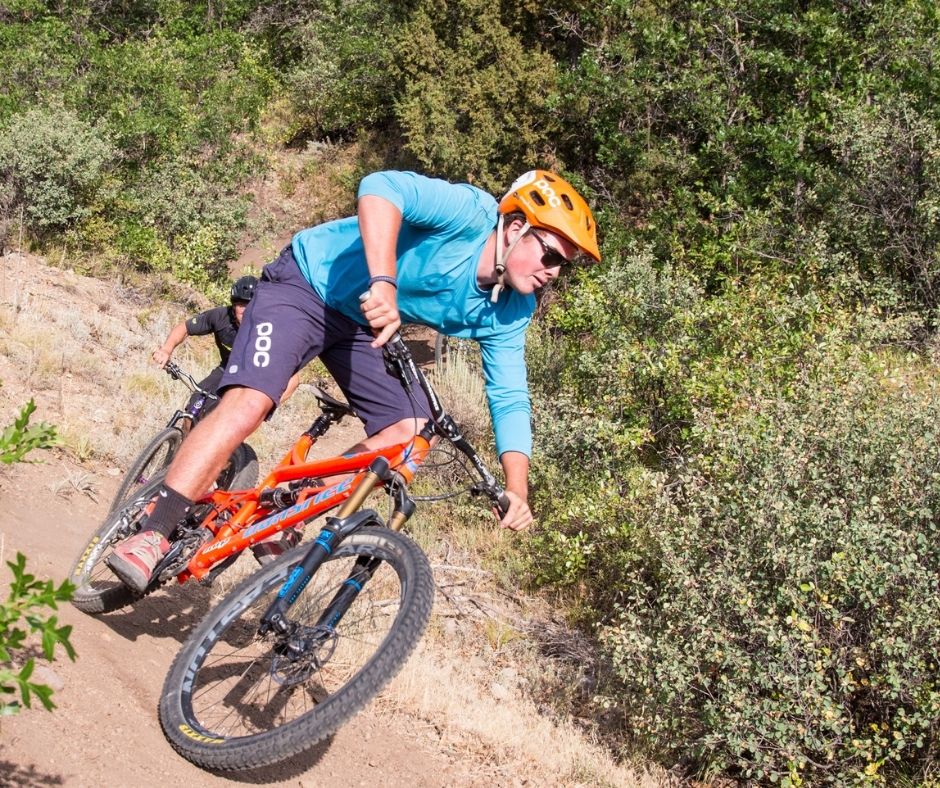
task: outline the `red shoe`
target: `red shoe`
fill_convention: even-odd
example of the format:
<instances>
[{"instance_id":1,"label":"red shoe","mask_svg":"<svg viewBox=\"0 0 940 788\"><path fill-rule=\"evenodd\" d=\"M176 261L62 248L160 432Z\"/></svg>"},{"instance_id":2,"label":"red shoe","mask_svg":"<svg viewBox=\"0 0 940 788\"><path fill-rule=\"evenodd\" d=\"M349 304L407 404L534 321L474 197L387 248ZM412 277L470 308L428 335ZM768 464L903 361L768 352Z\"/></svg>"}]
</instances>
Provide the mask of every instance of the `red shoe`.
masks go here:
<instances>
[{"instance_id":1,"label":"red shoe","mask_svg":"<svg viewBox=\"0 0 940 788\"><path fill-rule=\"evenodd\" d=\"M143 593L149 584L155 567L170 548L169 542L161 533L151 530L139 533L121 542L107 558L105 562L118 578L127 586L138 593Z\"/></svg>"}]
</instances>

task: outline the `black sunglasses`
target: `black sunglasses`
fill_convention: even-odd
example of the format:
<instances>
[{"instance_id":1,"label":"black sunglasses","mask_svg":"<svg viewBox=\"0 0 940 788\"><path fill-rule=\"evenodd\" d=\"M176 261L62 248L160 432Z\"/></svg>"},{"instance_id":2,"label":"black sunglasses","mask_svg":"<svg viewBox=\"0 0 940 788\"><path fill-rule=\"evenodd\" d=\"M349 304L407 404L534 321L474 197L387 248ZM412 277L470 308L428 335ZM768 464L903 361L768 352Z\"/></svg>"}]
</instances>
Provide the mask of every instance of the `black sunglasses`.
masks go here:
<instances>
[{"instance_id":1,"label":"black sunglasses","mask_svg":"<svg viewBox=\"0 0 940 788\"><path fill-rule=\"evenodd\" d=\"M541 261L543 267L548 268L571 265L573 261L563 256L558 250L547 244L541 236L537 232L530 230L530 234L534 236L541 246L543 250Z\"/></svg>"}]
</instances>

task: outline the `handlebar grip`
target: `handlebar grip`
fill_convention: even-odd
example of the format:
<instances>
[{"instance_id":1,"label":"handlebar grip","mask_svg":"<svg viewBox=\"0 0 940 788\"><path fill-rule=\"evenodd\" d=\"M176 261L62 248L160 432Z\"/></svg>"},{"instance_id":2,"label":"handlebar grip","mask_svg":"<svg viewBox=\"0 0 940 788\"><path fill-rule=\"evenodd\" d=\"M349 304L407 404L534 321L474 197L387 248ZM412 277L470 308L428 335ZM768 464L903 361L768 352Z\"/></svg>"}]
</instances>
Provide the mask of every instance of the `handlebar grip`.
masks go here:
<instances>
[{"instance_id":1,"label":"handlebar grip","mask_svg":"<svg viewBox=\"0 0 940 788\"><path fill-rule=\"evenodd\" d=\"M501 492L496 503L497 508L501 517L505 516L509 509L510 505L510 501L505 492Z\"/></svg>"}]
</instances>

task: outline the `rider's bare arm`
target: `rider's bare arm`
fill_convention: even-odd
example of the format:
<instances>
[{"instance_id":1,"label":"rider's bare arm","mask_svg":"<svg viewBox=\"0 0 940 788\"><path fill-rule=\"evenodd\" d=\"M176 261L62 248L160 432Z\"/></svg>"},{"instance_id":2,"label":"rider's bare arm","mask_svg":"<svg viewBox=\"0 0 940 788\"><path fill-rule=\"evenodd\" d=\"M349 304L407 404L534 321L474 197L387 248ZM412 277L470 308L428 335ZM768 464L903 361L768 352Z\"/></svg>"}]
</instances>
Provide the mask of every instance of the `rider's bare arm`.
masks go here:
<instances>
[{"instance_id":1,"label":"rider's bare arm","mask_svg":"<svg viewBox=\"0 0 940 788\"><path fill-rule=\"evenodd\" d=\"M370 277L380 276L397 277L396 245L402 220L401 212L394 204L384 198L372 195L363 195L358 202L358 221ZM397 303L397 290L391 283L379 281L370 286L371 296L361 306L363 314L376 336L373 346L380 347L397 331L401 324Z\"/></svg>"},{"instance_id":2,"label":"rider's bare arm","mask_svg":"<svg viewBox=\"0 0 940 788\"><path fill-rule=\"evenodd\" d=\"M186 322L182 321L173 328L161 347L155 350L152 355L152 360L162 368L166 365L175 349L186 340L189 335Z\"/></svg>"},{"instance_id":3,"label":"rider's bare arm","mask_svg":"<svg viewBox=\"0 0 940 788\"><path fill-rule=\"evenodd\" d=\"M528 478L529 458L524 453L515 451L505 451L500 457L506 481L506 493L510 501L510 509L500 521L501 526L514 530L522 530L530 526L533 521L533 516L527 502L528 494Z\"/></svg>"}]
</instances>

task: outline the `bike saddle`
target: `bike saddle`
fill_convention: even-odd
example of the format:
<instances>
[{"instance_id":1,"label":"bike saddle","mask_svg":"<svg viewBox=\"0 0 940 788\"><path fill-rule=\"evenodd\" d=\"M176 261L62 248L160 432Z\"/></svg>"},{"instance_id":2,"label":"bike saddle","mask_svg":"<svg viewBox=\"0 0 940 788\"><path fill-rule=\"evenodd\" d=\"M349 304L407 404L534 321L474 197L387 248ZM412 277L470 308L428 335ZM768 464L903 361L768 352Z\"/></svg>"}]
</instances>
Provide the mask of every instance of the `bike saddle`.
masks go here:
<instances>
[{"instance_id":1,"label":"bike saddle","mask_svg":"<svg viewBox=\"0 0 940 788\"><path fill-rule=\"evenodd\" d=\"M347 404L329 395L318 386L312 385L314 395L323 410L334 414L339 417L348 415L355 416L355 411Z\"/></svg>"}]
</instances>

